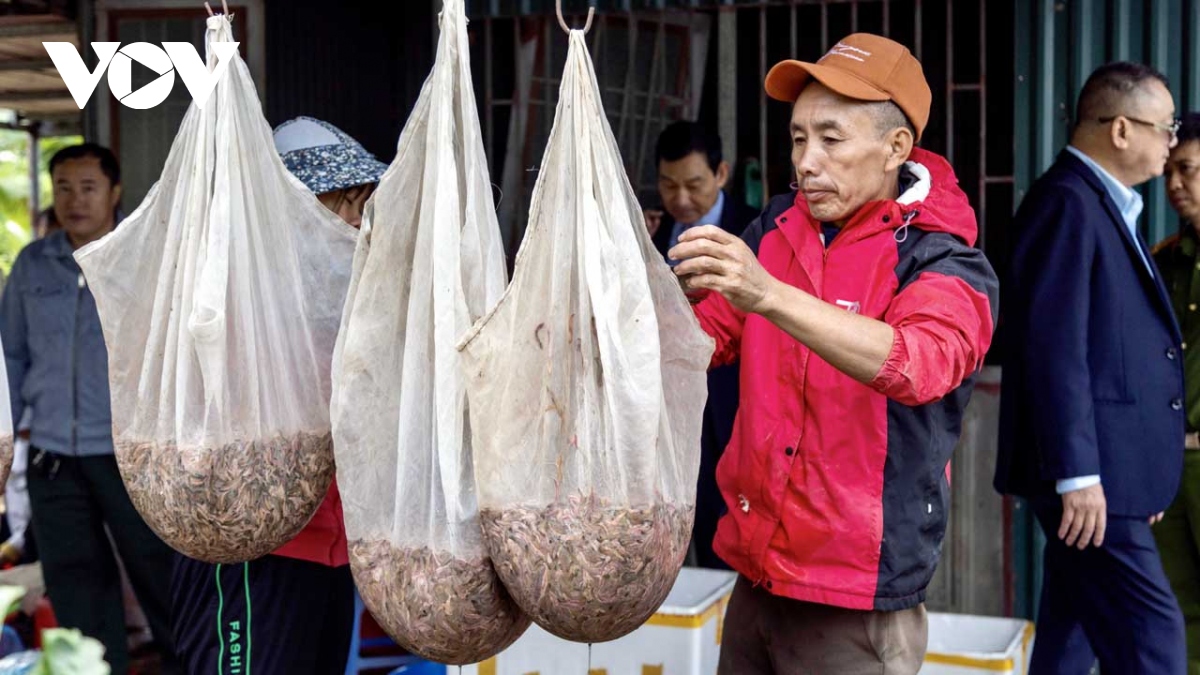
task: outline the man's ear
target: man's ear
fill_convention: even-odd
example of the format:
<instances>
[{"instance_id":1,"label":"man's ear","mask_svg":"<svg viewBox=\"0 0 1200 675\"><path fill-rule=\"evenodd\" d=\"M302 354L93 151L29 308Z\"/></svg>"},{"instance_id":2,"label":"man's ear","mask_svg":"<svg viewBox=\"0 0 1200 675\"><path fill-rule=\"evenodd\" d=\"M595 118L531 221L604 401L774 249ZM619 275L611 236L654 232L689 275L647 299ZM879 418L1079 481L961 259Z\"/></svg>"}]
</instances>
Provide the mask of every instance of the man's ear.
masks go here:
<instances>
[{"instance_id":1,"label":"man's ear","mask_svg":"<svg viewBox=\"0 0 1200 675\"><path fill-rule=\"evenodd\" d=\"M1130 145L1129 139L1131 128L1131 124L1126 118L1118 116L1110 125L1110 139L1113 146L1122 150L1128 149Z\"/></svg>"},{"instance_id":2,"label":"man's ear","mask_svg":"<svg viewBox=\"0 0 1200 675\"><path fill-rule=\"evenodd\" d=\"M731 170L727 161L721 161L715 173L717 186L721 189L725 188L730 178Z\"/></svg>"},{"instance_id":3,"label":"man's ear","mask_svg":"<svg viewBox=\"0 0 1200 675\"><path fill-rule=\"evenodd\" d=\"M898 127L887 134L885 141L888 151L885 168L888 172L898 170L910 157L915 143L915 139L911 130L906 127Z\"/></svg>"}]
</instances>

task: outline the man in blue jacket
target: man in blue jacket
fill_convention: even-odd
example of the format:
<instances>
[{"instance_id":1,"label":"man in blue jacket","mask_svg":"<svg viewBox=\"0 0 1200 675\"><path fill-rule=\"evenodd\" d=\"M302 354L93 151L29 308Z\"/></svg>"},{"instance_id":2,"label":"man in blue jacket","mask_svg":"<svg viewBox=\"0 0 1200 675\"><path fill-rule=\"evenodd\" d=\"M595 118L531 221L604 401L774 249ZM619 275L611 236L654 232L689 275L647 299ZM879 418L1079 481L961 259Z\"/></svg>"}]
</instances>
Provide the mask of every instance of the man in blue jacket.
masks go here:
<instances>
[{"instance_id":1,"label":"man in blue jacket","mask_svg":"<svg viewBox=\"0 0 1200 675\"><path fill-rule=\"evenodd\" d=\"M170 671L174 661L168 613L173 552L149 529L134 508L123 485L113 453L106 348L95 303L72 252L113 230L121 188L118 162L109 149L91 143L62 149L50 161L56 217L63 228L27 246L17 258L0 302L0 326L15 421L27 407L32 411L31 444L26 478L44 578L58 623L102 641L114 675L128 673L129 663L121 582L109 535L115 543L133 587Z\"/></svg>"},{"instance_id":2,"label":"man in blue jacket","mask_svg":"<svg viewBox=\"0 0 1200 675\"><path fill-rule=\"evenodd\" d=\"M1163 281L1137 228L1143 200L1132 188L1161 174L1178 130L1174 103L1165 78L1149 67L1117 62L1093 72L1080 94L1071 145L1032 187L1014 219L1014 246L1008 278L1003 281L1004 373L996 489L1028 498L1046 536L1045 573L1031 674L1086 675L1098 656L1103 673L1183 675L1187 670L1182 616L1161 565L1151 528L1175 496L1182 468L1185 426L1182 340Z\"/></svg>"}]
</instances>

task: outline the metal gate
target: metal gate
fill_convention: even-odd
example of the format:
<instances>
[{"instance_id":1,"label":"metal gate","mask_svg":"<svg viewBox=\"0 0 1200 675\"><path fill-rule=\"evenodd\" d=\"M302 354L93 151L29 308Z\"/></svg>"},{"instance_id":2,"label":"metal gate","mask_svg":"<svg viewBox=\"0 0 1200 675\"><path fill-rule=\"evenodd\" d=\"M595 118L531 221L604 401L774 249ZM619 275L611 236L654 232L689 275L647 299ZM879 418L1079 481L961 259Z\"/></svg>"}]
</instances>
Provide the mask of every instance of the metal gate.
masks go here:
<instances>
[{"instance_id":1,"label":"metal gate","mask_svg":"<svg viewBox=\"0 0 1200 675\"><path fill-rule=\"evenodd\" d=\"M934 110L922 145L948 156L979 215L982 247L987 251L995 230L1002 230L1013 209L1012 115L1013 75L1013 6L1002 2L938 0L793 0L769 2L697 0L597 1L598 13L588 40L603 91L604 102L636 190L647 205L656 199L653 148L657 131L669 121L682 118L699 119L721 130L727 158L739 169L761 166L762 194L784 191L791 179L786 105L767 100L762 88L762 77L772 64L784 58L817 59L840 37L859 30L887 35L909 46L922 61L934 95ZM510 255L520 241L529 195L552 119L567 44L554 19L551 0L476 0L467 2L473 17L476 77L493 175L502 182L501 223ZM564 7L580 26L587 3L566 1ZM751 187L739 171L735 192L757 192Z\"/></svg>"}]
</instances>

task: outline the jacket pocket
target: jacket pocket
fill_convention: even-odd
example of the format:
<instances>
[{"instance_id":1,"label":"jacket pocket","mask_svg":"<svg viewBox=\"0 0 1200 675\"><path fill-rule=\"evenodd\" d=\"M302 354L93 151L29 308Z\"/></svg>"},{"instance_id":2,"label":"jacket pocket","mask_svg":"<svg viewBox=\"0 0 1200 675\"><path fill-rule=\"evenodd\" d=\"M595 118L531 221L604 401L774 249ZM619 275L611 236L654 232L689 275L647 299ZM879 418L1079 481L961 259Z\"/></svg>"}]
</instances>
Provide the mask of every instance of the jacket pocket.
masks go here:
<instances>
[{"instance_id":1,"label":"jacket pocket","mask_svg":"<svg viewBox=\"0 0 1200 675\"><path fill-rule=\"evenodd\" d=\"M61 285L35 283L27 287L25 294L25 309L28 328L28 339L31 344L43 343L68 338L73 322L74 308L72 302L71 289Z\"/></svg>"},{"instance_id":2,"label":"jacket pocket","mask_svg":"<svg viewBox=\"0 0 1200 675\"><path fill-rule=\"evenodd\" d=\"M1126 314L1121 307L1110 307L1110 315L1101 323L1103 327L1092 327L1093 333L1097 335L1104 334L1098 339L1089 339L1089 372L1093 401L1119 403L1130 402L1132 398L1129 392L1127 354L1126 343L1127 337L1124 333L1124 325Z\"/></svg>"},{"instance_id":3,"label":"jacket pocket","mask_svg":"<svg viewBox=\"0 0 1200 675\"><path fill-rule=\"evenodd\" d=\"M948 523L948 514L951 496L948 482L944 470L929 477L929 481L924 488L924 502L922 506L923 518L920 529L928 576L932 577L934 569L939 561Z\"/></svg>"}]
</instances>

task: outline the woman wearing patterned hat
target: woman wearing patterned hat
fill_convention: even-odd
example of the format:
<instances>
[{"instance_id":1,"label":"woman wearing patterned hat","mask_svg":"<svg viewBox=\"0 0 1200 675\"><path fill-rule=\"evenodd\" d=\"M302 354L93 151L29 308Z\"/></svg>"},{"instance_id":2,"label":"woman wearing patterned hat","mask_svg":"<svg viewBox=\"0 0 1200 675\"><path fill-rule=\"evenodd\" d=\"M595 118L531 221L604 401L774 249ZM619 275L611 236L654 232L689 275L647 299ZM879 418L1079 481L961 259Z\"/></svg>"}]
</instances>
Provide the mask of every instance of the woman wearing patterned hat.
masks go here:
<instances>
[{"instance_id":1,"label":"woman wearing patterned hat","mask_svg":"<svg viewBox=\"0 0 1200 675\"><path fill-rule=\"evenodd\" d=\"M340 495L335 481L311 521L295 539L264 558L236 565L214 565L179 556L172 578L172 619L178 652L190 675L210 675L251 672L325 675L345 672L354 624L354 586L350 571ZM275 146L288 170L309 188L325 207L358 229L365 204L387 167L348 134L328 123L308 117L300 117L281 124L274 132Z\"/></svg>"},{"instance_id":2,"label":"woman wearing patterned hat","mask_svg":"<svg viewBox=\"0 0 1200 675\"><path fill-rule=\"evenodd\" d=\"M276 147L286 167L312 191L325 206L356 228L360 226L363 207L387 167L355 140L333 125L308 117L299 117L279 125L274 132Z\"/></svg>"}]
</instances>

